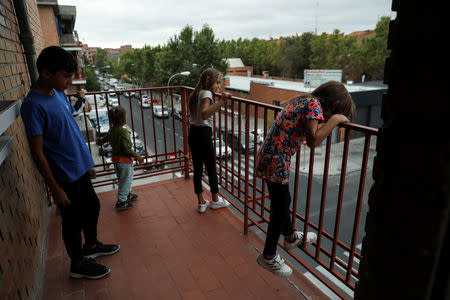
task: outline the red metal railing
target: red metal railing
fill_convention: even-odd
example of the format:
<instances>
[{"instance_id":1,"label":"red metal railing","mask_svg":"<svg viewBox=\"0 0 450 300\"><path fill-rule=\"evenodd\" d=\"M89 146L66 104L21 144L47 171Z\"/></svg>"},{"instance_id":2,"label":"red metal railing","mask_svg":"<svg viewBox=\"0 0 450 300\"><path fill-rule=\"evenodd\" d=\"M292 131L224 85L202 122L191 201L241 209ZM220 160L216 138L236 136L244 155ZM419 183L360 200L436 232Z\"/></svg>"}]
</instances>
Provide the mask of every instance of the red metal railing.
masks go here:
<instances>
[{"instance_id":1,"label":"red metal railing","mask_svg":"<svg viewBox=\"0 0 450 300\"><path fill-rule=\"evenodd\" d=\"M316 153L316 149L303 148L298 151L291 167L294 176L291 186L293 190L293 206L291 211L294 227L304 232L312 231L317 233L318 241L312 245L303 245L298 249L286 252L342 299L348 298L347 294L319 270L325 270L350 290L354 290L358 274L354 267L355 261L361 259L361 253L357 250L358 236L362 209L367 193L366 173L369 166L369 158L371 138L378 135L378 129L352 124L344 124L339 127L346 129L342 143L333 143L331 134L321 148L323 153ZM243 214L245 234L250 227L256 227L265 233L270 216L269 196L261 179L256 177L254 164L258 147L258 136L249 134L252 129L255 133L260 129L265 137L270 126L279 111L280 107L234 97L229 100L229 105L214 116L215 126L213 133L219 144L217 156L218 177L222 196L226 197L239 212ZM117 102L127 109L128 115L127 123L132 129L132 138L136 146L136 129L140 129L146 154L144 163L136 166L135 179L180 172L187 178L192 170L187 142L188 128L188 119L187 98L192 89L187 87L154 88L109 92L87 93L88 97L93 97L93 121L100 125L99 104L100 97L105 98L106 110L110 106L111 94L119 92ZM358 132L363 135L363 148L358 165L357 191L355 197L346 193L346 178L350 172L354 176L355 170L347 171L352 132ZM160 100L162 107L181 110L181 123L173 117L157 119L153 110L154 104L150 100L150 109L145 109L143 103L143 95L148 95L152 99ZM98 179L93 183L97 187L111 184L116 182L111 164L102 155L96 165L98 172ZM89 134L89 120L85 112L84 121L87 141L93 141L93 136ZM351 230L350 238L341 238L343 220ZM343 207L349 207L350 202L354 207L351 211L352 218L342 218ZM229 145L233 150L229 158L224 157L221 152L224 145ZM338 176L338 190L330 193L329 182L330 178L335 181ZM338 167L332 162L336 159L334 147L343 152ZM333 206L334 215L330 217L327 200L331 198L336 202ZM320 203L312 217L311 206ZM301 154L304 158L309 150L309 159L301 163ZM335 174L330 174L330 160L334 167ZM92 143L88 143L91 154L95 150ZM338 257L338 253L344 252L348 258ZM175 93L179 93L181 99L179 103L174 103L178 97ZM100 127L96 127L94 131L100 135ZM324 226L328 222L334 226ZM131 96L132 92L136 93L136 97ZM324 166L318 168L317 163ZM322 177L319 183L317 177Z\"/></svg>"}]
</instances>

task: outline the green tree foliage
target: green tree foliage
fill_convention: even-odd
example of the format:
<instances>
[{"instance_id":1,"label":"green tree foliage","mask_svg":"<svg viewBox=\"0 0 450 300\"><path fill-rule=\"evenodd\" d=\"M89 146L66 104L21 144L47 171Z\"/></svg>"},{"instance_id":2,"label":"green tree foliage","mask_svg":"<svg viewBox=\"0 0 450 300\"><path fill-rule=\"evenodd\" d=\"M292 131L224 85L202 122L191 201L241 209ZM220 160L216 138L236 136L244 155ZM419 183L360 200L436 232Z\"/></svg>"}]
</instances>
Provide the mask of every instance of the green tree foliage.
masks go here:
<instances>
[{"instance_id":1,"label":"green tree foliage","mask_svg":"<svg viewBox=\"0 0 450 300\"><path fill-rule=\"evenodd\" d=\"M100 85L97 77L94 70L90 65L86 65L84 70L87 78L86 81L85 89L89 92L94 91L99 91L100 89Z\"/></svg>"},{"instance_id":2,"label":"green tree foliage","mask_svg":"<svg viewBox=\"0 0 450 300\"><path fill-rule=\"evenodd\" d=\"M184 85L195 86L200 74L205 68L214 67L223 73L227 72L225 58L241 58L245 66L253 66L255 74L260 74L264 71L268 71L273 76L296 78L303 78L304 70L316 68L321 69L343 69L343 80L347 79L360 80L362 73L366 74L368 79L377 80L383 78L384 60L388 53L386 47L389 22L389 17L382 17L376 26L375 33L359 41L354 37L350 37L336 29L333 33L316 35L310 32L288 37L282 37L277 40L264 40L256 38L225 41L217 41L213 31L208 25L204 25L200 31L196 31L190 26L185 26L180 32L169 39L166 45L154 47L146 46L140 49L131 50L121 55L119 63L108 60L105 51L100 49L95 58L96 65L102 72L109 65L108 72L123 80L142 86L166 86L169 78L174 74L185 71L191 71L190 77L176 76L170 81L171 85Z\"/></svg>"}]
</instances>

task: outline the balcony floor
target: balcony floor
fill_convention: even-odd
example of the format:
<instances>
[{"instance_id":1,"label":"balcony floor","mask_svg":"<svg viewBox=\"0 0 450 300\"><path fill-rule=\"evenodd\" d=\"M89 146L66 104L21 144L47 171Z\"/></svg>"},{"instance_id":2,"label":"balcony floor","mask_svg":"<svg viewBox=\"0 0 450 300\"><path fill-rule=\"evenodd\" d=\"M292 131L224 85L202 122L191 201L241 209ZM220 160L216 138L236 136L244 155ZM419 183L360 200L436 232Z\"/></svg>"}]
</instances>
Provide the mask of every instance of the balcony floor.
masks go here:
<instances>
[{"instance_id":1,"label":"balcony floor","mask_svg":"<svg viewBox=\"0 0 450 300\"><path fill-rule=\"evenodd\" d=\"M46 266L43 282L43 299L214 299L308 299L304 295L310 296L314 299L329 299L300 272L295 271L289 281L275 276L260 267L256 261L257 254L263 247L263 240L250 229L248 235L243 235L243 222L231 209L210 210L201 215L197 213L192 181L183 179L175 179L133 187L133 192L139 194L135 207L129 210L117 212L113 207L116 200L116 190L99 194L101 209L99 224L99 240L105 243L121 243L120 251L115 255L97 258L97 261L111 267L111 273L103 279L95 280L83 280L69 278L69 261L62 241L60 220L53 205L48 227Z\"/></svg>"}]
</instances>

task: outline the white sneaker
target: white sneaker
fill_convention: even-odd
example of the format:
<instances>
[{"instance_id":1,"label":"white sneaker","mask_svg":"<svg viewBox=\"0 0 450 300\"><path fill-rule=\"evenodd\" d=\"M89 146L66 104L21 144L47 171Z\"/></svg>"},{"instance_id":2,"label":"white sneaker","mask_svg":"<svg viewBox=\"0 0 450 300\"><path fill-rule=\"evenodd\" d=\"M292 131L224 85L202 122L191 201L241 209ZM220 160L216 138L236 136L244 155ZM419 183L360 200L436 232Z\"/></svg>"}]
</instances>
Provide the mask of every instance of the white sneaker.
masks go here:
<instances>
[{"instance_id":1,"label":"white sneaker","mask_svg":"<svg viewBox=\"0 0 450 300\"><path fill-rule=\"evenodd\" d=\"M217 209L227 207L231 204L228 201L223 198L219 196L218 195L218 200L217 202L213 201L211 201L211 206L210 204L211 209Z\"/></svg>"},{"instance_id":2,"label":"white sneaker","mask_svg":"<svg viewBox=\"0 0 450 300\"><path fill-rule=\"evenodd\" d=\"M198 212L200 213L204 213L209 205L210 203L209 201L205 199L205 203L203 204L199 204L198 207Z\"/></svg>"},{"instance_id":3,"label":"white sneaker","mask_svg":"<svg viewBox=\"0 0 450 300\"><path fill-rule=\"evenodd\" d=\"M295 241L291 243L284 240L284 246L287 250L291 250L294 249L303 243L303 236L304 236L303 232L299 231L294 231ZM313 232L308 232L307 235L306 240L306 244L311 244L317 241L317 235Z\"/></svg>"},{"instance_id":4,"label":"white sneaker","mask_svg":"<svg viewBox=\"0 0 450 300\"><path fill-rule=\"evenodd\" d=\"M292 273L292 269L288 266L280 256L278 253L274 258L270 260L266 260L261 252L257 258L257 260L258 264L267 270L280 277L285 278L289 277Z\"/></svg>"}]
</instances>

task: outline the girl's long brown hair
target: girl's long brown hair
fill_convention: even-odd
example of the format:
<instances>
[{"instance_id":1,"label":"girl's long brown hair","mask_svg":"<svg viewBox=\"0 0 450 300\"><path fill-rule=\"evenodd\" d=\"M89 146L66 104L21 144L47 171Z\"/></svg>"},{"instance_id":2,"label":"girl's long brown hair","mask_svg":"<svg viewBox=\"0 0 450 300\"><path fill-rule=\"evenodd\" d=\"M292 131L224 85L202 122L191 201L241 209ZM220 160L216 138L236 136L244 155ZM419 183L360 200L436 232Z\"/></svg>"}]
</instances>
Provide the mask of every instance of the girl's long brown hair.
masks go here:
<instances>
[{"instance_id":1,"label":"girl's long brown hair","mask_svg":"<svg viewBox=\"0 0 450 300\"><path fill-rule=\"evenodd\" d=\"M335 81L329 81L317 87L312 93L305 93L299 96L297 96L282 103L282 106L286 106L294 101L300 97L302 98L307 97L313 97L318 99L321 105L325 120L328 120L332 115L337 114L342 114L346 116L351 122L354 120L355 110L355 105L349 93L343 84L339 82Z\"/></svg>"},{"instance_id":2,"label":"girl's long brown hair","mask_svg":"<svg viewBox=\"0 0 450 300\"><path fill-rule=\"evenodd\" d=\"M198 82L195 87L194 91L190 94L188 103L189 105L189 110L191 115L196 113L197 106L198 102L198 95L201 90L210 90L213 85L217 80L221 74L220 72L213 68L206 68L201 74Z\"/></svg>"}]
</instances>

